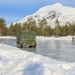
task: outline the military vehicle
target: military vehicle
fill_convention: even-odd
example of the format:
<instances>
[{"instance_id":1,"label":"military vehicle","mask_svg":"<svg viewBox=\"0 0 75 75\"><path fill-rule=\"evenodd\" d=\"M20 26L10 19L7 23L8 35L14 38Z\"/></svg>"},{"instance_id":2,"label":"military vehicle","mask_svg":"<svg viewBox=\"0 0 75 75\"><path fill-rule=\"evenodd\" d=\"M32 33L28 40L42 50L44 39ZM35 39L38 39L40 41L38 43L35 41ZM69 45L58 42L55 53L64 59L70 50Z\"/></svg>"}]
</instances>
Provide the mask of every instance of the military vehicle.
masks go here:
<instances>
[{"instance_id":1,"label":"military vehicle","mask_svg":"<svg viewBox=\"0 0 75 75\"><path fill-rule=\"evenodd\" d=\"M17 37L17 47L23 48L21 47L25 46L34 47L35 49L36 45L36 37L35 32L31 31L26 32L28 31L25 32L24 30L23 32L19 32L16 37Z\"/></svg>"}]
</instances>

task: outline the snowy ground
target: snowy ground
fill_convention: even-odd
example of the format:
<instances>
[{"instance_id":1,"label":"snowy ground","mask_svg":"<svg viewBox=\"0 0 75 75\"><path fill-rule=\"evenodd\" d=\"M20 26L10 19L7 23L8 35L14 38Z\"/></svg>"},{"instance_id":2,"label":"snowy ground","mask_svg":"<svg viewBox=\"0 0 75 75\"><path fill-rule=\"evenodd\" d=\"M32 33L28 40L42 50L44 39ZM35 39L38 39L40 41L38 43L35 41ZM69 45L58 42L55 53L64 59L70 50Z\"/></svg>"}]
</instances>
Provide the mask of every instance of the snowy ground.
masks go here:
<instances>
[{"instance_id":1,"label":"snowy ground","mask_svg":"<svg viewBox=\"0 0 75 75\"><path fill-rule=\"evenodd\" d=\"M35 37L40 40L44 40L42 41L49 40L72 40L72 37L74 37L75 40L75 36L63 36L57 38L54 36L48 37L40 36Z\"/></svg>"},{"instance_id":2,"label":"snowy ground","mask_svg":"<svg viewBox=\"0 0 75 75\"><path fill-rule=\"evenodd\" d=\"M75 75L75 63L59 62L61 61L54 60L47 57L45 57L41 55L39 55L25 51L19 49L15 47L9 46L4 44L0 44L0 75ZM43 40L45 39L50 40L50 38L48 37L37 37L37 39ZM71 39L71 38L72 37L68 38ZM52 40L52 37L51 38Z\"/></svg>"},{"instance_id":3,"label":"snowy ground","mask_svg":"<svg viewBox=\"0 0 75 75\"><path fill-rule=\"evenodd\" d=\"M56 38L55 36L47 37L41 36L37 36L36 39L45 40L72 40L72 37L74 37L75 39L75 36L70 36L71 35L67 36L64 36ZM16 39L16 37L12 36L0 36L0 39Z\"/></svg>"},{"instance_id":4,"label":"snowy ground","mask_svg":"<svg viewBox=\"0 0 75 75\"><path fill-rule=\"evenodd\" d=\"M0 39L16 39L16 37L12 36L0 36Z\"/></svg>"}]
</instances>

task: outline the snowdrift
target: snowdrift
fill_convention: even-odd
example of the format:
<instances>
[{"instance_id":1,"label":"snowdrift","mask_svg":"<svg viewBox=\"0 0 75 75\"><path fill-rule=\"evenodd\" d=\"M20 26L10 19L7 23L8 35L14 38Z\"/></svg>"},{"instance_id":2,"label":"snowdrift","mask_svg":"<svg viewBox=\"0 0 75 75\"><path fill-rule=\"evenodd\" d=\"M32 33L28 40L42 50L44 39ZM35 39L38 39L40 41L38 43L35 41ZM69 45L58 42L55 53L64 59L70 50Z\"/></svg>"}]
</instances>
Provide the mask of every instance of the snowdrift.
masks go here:
<instances>
[{"instance_id":1,"label":"snowdrift","mask_svg":"<svg viewBox=\"0 0 75 75\"><path fill-rule=\"evenodd\" d=\"M47 57L43 57L42 55L39 55L25 51L22 50L15 47L9 46L4 44L0 44L0 75L75 75L75 63L59 62L61 61L54 60Z\"/></svg>"}]
</instances>

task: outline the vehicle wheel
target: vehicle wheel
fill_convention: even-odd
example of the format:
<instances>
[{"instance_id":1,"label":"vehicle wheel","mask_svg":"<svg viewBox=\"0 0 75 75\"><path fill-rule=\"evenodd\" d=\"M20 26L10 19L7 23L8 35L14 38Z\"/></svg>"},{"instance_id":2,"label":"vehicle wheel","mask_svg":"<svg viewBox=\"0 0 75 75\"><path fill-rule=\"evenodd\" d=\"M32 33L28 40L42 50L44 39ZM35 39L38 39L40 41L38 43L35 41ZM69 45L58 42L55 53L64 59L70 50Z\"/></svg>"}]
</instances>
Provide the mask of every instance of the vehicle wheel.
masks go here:
<instances>
[{"instance_id":1,"label":"vehicle wheel","mask_svg":"<svg viewBox=\"0 0 75 75\"><path fill-rule=\"evenodd\" d=\"M30 45L29 48L33 48L31 47L35 48L36 46L35 42L34 45Z\"/></svg>"},{"instance_id":2,"label":"vehicle wheel","mask_svg":"<svg viewBox=\"0 0 75 75\"><path fill-rule=\"evenodd\" d=\"M17 43L17 47L20 47L20 45L21 44Z\"/></svg>"},{"instance_id":3,"label":"vehicle wheel","mask_svg":"<svg viewBox=\"0 0 75 75\"><path fill-rule=\"evenodd\" d=\"M23 46L23 44L20 44L20 48L24 47Z\"/></svg>"},{"instance_id":4,"label":"vehicle wheel","mask_svg":"<svg viewBox=\"0 0 75 75\"><path fill-rule=\"evenodd\" d=\"M34 46L29 46L29 48L33 47Z\"/></svg>"},{"instance_id":5,"label":"vehicle wheel","mask_svg":"<svg viewBox=\"0 0 75 75\"><path fill-rule=\"evenodd\" d=\"M35 49L36 45L35 42L33 46Z\"/></svg>"},{"instance_id":6,"label":"vehicle wheel","mask_svg":"<svg viewBox=\"0 0 75 75\"><path fill-rule=\"evenodd\" d=\"M22 48L23 46L23 44L17 43L17 47Z\"/></svg>"}]
</instances>

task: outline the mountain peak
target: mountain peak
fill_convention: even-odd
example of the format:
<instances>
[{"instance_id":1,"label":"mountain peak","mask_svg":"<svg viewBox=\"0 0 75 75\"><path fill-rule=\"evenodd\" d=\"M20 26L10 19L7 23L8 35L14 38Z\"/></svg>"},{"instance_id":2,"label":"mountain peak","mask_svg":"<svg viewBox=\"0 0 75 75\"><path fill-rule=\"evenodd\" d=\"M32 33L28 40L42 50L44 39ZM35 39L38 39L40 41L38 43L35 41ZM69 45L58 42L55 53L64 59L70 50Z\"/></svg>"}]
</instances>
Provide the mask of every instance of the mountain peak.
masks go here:
<instances>
[{"instance_id":1,"label":"mountain peak","mask_svg":"<svg viewBox=\"0 0 75 75\"><path fill-rule=\"evenodd\" d=\"M56 3L52 5L58 7L63 6L61 3Z\"/></svg>"}]
</instances>

